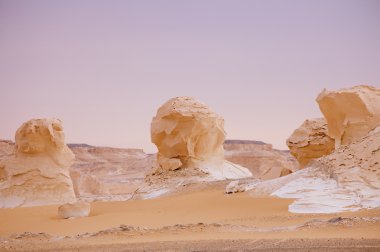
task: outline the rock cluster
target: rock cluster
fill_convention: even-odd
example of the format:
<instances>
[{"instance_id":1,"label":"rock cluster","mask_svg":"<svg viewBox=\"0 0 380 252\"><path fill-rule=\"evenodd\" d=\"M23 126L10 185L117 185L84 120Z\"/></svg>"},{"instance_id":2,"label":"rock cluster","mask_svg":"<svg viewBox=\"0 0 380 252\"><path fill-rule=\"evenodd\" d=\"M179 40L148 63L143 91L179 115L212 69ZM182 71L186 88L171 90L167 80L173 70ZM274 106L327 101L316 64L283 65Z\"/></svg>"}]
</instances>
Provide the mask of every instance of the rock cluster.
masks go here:
<instances>
[{"instance_id":1,"label":"rock cluster","mask_svg":"<svg viewBox=\"0 0 380 252\"><path fill-rule=\"evenodd\" d=\"M380 207L380 125L363 138L348 145L342 145L329 155L319 158L309 167L295 173L287 177L287 181L275 180L270 184L263 184L258 187L275 189L272 194L280 197L297 199L289 206L289 211L303 213L329 213L347 211L354 211L366 208L375 208ZM276 187L273 185L281 185L281 187Z\"/></svg>"},{"instance_id":2,"label":"rock cluster","mask_svg":"<svg viewBox=\"0 0 380 252\"><path fill-rule=\"evenodd\" d=\"M325 118L307 120L297 129L293 133L286 142L292 154L299 162L301 168L306 167L313 160L331 153L342 145L347 145L361 139L380 124L380 90L374 87L361 85L335 91L331 91L323 90L318 96L316 100Z\"/></svg>"},{"instance_id":3,"label":"rock cluster","mask_svg":"<svg viewBox=\"0 0 380 252\"><path fill-rule=\"evenodd\" d=\"M373 87L363 86L357 86L352 88L335 91L324 91L318 96L317 101L326 119L328 131L326 136L326 127L300 127L301 134L295 132L288 143L293 150L292 151L300 162L304 161L306 156L303 152L303 144L294 144L298 141L302 143L304 138L307 147L314 142L310 140L317 134L316 141L322 145L317 147L323 151L315 153L323 156L317 159L306 168L291 175L286 178L282 178L255 186L256 190L266 191L275 190L272 194L280 197L299 198L290 205L289 210L295 212L325 213L347 211L354 211L364 208L373 208L380 207L380 90ZM332 143L328 136L335 140L335 150L326 156L322 154L327 150L332 151ZM297 135L301 135L301 141L297 140ZM318 128L322 131L318 134ZM280 189L277 185L281 185Z\"/></svg>"},{"instance_id":4,"label":"rock cluster","mask_svg":"<svg viewBox=\"0 0 380 252\"><path fill-rule=\"evenodd\" d=\"M13 154L1 160L0 165L0 207L32 206L37 205L56 204L69 202L75 200L75 196L72 183L69 174L69 168L74 160L74 155L66 145L64 141L64 135L61 121L54 119L34 119L25 123L17 130L15 138L15 148Z\"/></svg>"}]
</instances>

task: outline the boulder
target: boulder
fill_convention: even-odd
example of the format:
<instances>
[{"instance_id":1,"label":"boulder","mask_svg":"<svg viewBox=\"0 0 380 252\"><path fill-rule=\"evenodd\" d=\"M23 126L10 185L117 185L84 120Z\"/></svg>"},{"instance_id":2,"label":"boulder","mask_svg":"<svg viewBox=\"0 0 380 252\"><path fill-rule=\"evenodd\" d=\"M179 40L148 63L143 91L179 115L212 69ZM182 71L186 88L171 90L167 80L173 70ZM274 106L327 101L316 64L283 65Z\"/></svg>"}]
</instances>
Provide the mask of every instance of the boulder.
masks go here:
<instances>
[{"instance_id":1,"label":"boulder","mask_svg":"<svg viewBox=\"0 0 380 252\"><path fill-rule=\"evenodd\" d=\"M15 141L14 153L1 161L0 166L0 207L6 207L29 206L66 203L75 200L75 196L71 179L69 175L69 169L74 159L74 155L66 145L64 141L64 134L61 121L56 119L33 119L23 124L16 132Z\"/></svg>"},{"instance_id":2,"label":"boulder","mask_svg":"<svg viewBox=\"0 0 380 252\"><path fill-rule=\"evenodd\" d=\"M196 167L216 179L235 178L241 178L251 176L250 171L243 167L231 163L224 160L224 154L223 143L225 139L224 122L223 118L216 114L206 105L189 97L178 97L169 100L159 108L156 115L153 119L151 125L151 139L158 149L158 169L164 170L174 170L191 167Z\"/></svg>"},{"instance_id":3,"label":"boulder","mask_svg":"<svg viewBox=\"0 0 380 252\"><path fill-rule=\"evenodd\" d=\"M304 121L302 125L293 132L286 142L289 148L292 155L297 159L299 163L301 168L305 167L313 160L329 154L333 152L335 148L334 139L328 136L327 123L324 118L319 118L315 119L311 119Z\"/></svg>"},{"instance_id":4,"label":"boulder","mask_svg":"<svg viewBox=\"0 0 380 252\"><path fill-rule=\"evenodd\" d=\"M89 203L87 202L76 202L72 203L67 203L60 206L59 205L58 211L58 215L62 218L66 219L71 218L85 217L89 216L91 207Z\"/></svg>"},{"instance_id":5,"label":"boulder","mask_svg":"<svg viewBox=\"0 0 380 252\"><path fill-rule=\"evenodd\" d=\"M234 193L243 192L245 191L245 187L239 184L239 180L234 180L236 181L231 181L226 187L225 192L226 194L230 194Z\"/></svg>"},{"instance_id":6,"label":"boulder","mask_svg":"<svg viewBox=\"0 0 380 252\"><path fill-rule=\"evenodd\" d=\"M380 124L380 90L374 87L362 85L336 91L323 90L319 95L316 100L318 102L320 109L327 121L328 127L328 133L335 141L336 148L340 146L341 144L346 145L362 138L375 128Z\"/></svg>"}]
</instances>

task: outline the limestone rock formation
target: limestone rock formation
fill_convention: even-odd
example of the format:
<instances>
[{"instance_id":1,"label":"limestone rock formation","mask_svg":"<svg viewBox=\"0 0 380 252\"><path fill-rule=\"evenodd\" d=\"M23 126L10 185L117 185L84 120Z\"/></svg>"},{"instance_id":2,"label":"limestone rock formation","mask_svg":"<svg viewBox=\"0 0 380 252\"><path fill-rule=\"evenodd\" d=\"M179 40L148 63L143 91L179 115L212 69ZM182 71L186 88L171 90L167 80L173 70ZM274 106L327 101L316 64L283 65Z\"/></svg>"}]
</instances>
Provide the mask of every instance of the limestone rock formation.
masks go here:
<instances>
[{"instance_id":1,"label":"limestone rock formation","mask_svg":"<svg viewBox=\"0 0 380 252\"><path fill-rule=\"evenodd\" d=\"M198 168L216 179L235 178L239 178L252 176L248 169L228 162L224 160L224 156L223 143L225 139L224 120L206 105L188 97L178 97L169 100L158 109L157 114L153 119L151 125L151 139L158 149L158 168L164 171L192 167Z\"/></svg>"},{"instance_id":2,"label":"limestone rock formation","mask_svg":"<svg viewBox=\"0 0 380 252\"><path fill-rule=\"evenodd\" d=\"M366 86L362 85L336 91L331 91L323 90L316 99L322 112L328 123L328 132L331 137L335 139L336 148L342 144L346 145L365 136L372 130L380 124L380 90L374 87Z\"/></svg>"},{"instance_id":3,"label":"limestone rock formation","mask_svg":"<svg viewBox=\"0 0 380 252\"><path fill-rule=\"evenodd\" d=\"M322 168L332 175L337 180L338 184L355 186L361 183L365 184L370 188L377 189L377 199L380 206L380 124L378 127L371 131L363 138L348 145L343 145L333 153L318 160L317 166ZM365 193L361 188L355 194Z\"/></svg>"},{"instance_id":4,"label":"limestone rock formation","mask_svg":"<svg viewBox=\"0 0 380 252\"><path fill-rule=\"evenodd\" d=\"M87 202L76 202L72 203L67 203L60 206L59 205L58 211L58 215L62 218L66 219L71 218L85 217L89 216L91 207L89 203Z\"/></svg>"},{"instance_id":5,"label":"limestone rock formation","mask_svg":"<svg viewBox=\"0 0 380 252\"><path fill-rule=\"evenodd\" d=\"M309 164L311 160L327 155L333 152L335 148L334 139L328 136L327 123L324 118L319 118L315 119L311 119L307 120L298 128L297 128L287 140L287 144L289 148L292 155L297 159L299 163L301 168L305 167Z\"/></svg>"},{"instance_id":6,"label":"limestone rock formation","mask_svg":"<svg viewBox=\"0 0 380 252\"><path fill-rule=\"evenodd\" d=\"M296 199L289 207L290 212L311 213L328 213L359 210L365 208L380 208L380 90L373 87L363 86L357 86L352 88L335 91L323 91L317 98L320 108L327 121L328 135L335 140L335 150L328 155L324 155L327 146L331 146L328 151L332 151L332 143L327 137L324 123L316 124L307 122L298 129L288 141L289 147L298 155L297 159L309 157L296 148L322 143L322 152L316 152L317 156L322 156L313 162L306 168L285 177L257 183L246 184L245 187L251 189L251 194L262 196L270 194L279 197Z\"/></svg>"},{"instance_id":7,"label":"limestone rock formation","mask_svg":"<svg viewBox=\"0 0 380 252\"><path fill-rule=\"evenodd\" d=\"M293 212L327 213L331 212L354 211L366 208L375 208L380 207L380 128L379 126L363 138L348 145L343 145L329 155L322 157L314 162L312 166L294 174L293 179L272 193L272 195L288 198L298 198L295 202L290 205L289 210ZM273 184L279 184L279 180L277 182Z\"/></svg>"},{"instance_id":8,"label":"limestone rock formation","mask_svg":"<svg viewBox=\"0 0 380 252\"><path fill-rule=\"evenodd\" d=\"M249 169L255 178L267 180L284 176L294 171L298 170L298 164L294 157L290 155L289 151L285 151L273 149L272 145L260 141L240 140L227 140L224 142L225 156L226 159Z\"/></svg>"},{"instance_id":9,"label":"limestone rock formation","mask_svg":"<svg viewBox=\"0 0 380 252\"><path fill-rule=\"evenodd\" d=\"M56 204L69 202L75 200L75 196L72 183L69 174L69 168L73 162L74 158L73 154L64 142L64 135L61 121L56 119L34 119L25 123L17 130L15 138L15 147L14 154L2 160L0 164L0 207L35 206L35 205Z\"/></svg>"}]
</instances>

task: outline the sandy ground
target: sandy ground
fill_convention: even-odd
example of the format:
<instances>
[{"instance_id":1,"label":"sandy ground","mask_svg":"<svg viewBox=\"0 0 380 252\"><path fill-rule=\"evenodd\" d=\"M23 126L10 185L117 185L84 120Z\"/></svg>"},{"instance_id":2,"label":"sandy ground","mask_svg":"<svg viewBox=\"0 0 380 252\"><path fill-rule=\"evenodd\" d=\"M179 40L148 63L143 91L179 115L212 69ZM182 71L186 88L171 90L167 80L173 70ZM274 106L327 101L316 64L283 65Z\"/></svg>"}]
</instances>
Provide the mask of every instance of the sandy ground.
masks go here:
<instances>
[{"instance_id":1,"label":"sandy ground","mask_svg":"<svg viewBox=\"0 0 380 252\"><path fill-rule=\"evenodd\" d=\"M93 202L90 217L64 220L57 217L57 206L49 206L9 209L0 209L0 251L12 250L19 251L136 251L150 250L159 251L208 251L212 250L229 251L239 250L272 251L279 249L286 251L361 251L380 251L380 209L367 210L334 214L294 214L288 212L288 206L293 200L274 198L253 198L244 193L227 195L220 189L212 188L154 199L119 202Z\"/></svg>"}]
</instances>

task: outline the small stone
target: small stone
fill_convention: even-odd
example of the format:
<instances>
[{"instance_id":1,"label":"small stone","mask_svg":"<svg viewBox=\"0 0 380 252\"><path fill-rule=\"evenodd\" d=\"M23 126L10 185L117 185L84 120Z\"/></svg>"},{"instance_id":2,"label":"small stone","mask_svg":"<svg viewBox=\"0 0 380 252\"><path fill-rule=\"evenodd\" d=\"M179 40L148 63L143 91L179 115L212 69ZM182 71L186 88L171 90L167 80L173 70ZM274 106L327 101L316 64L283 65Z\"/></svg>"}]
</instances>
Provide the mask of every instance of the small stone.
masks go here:
<instances>
[{"instance_id":1,"label":"small stone","mask_svg":"<svg viewBox=\"0 0 380 252\"><path fill-rule=\"evenodd\" d=\"M67 203L63 205L61 205L58 209L58 214L61 218L68 219L72 218L85 217L89 216L91 206L90 205L88 202L77 202L73 203Z\"/></svg>"}]
</instances>

